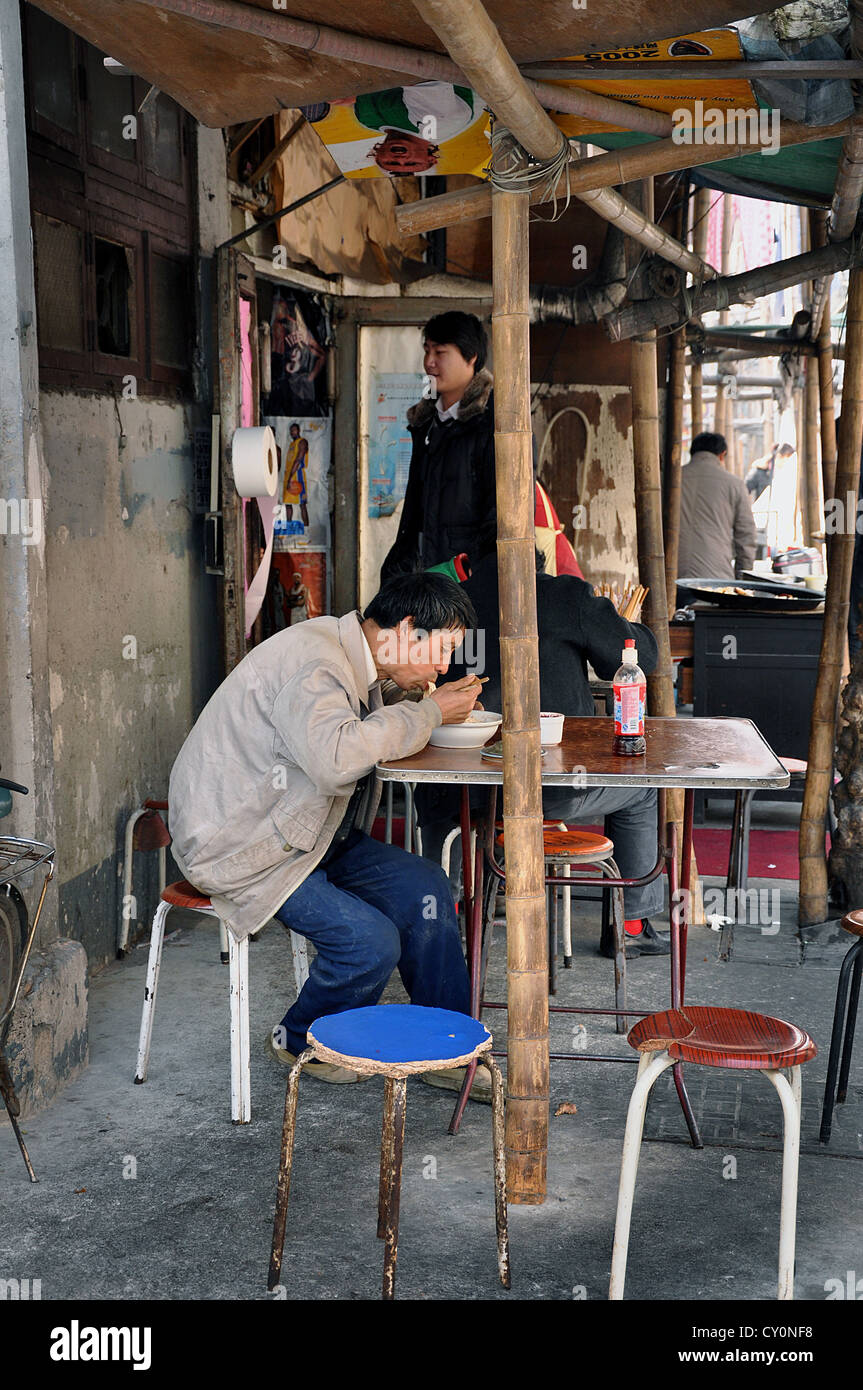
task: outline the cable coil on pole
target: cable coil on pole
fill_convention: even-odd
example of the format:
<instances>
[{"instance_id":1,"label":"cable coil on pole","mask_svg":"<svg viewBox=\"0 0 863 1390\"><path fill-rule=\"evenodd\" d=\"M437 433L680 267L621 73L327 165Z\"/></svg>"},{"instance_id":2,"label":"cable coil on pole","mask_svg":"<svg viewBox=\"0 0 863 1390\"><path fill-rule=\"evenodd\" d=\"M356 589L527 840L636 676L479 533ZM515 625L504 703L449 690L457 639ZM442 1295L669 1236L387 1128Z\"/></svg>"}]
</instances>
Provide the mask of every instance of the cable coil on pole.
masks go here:
<instances>
[{"instance_id":1,"label":"cable coil on pole","mask_svg":"<svg viewBox=\"0 0 863 1390\"><path fill-rule=\"evenodd\" d=\"M569 169L571 150L569 139L561 131L559 151L552 159L544 161L537 160L527 153L507 128L493 119L490 140L492 157L486 170L493 188L507 192L532 194L541 189L541 201L553 201L554 209L551 218L537 218L533 214L533 220L554 221L564 214L570 204ZM561 210L557 209L558 186L564 173L566 177L566 201Z\"/></svg>"}]
</instances>

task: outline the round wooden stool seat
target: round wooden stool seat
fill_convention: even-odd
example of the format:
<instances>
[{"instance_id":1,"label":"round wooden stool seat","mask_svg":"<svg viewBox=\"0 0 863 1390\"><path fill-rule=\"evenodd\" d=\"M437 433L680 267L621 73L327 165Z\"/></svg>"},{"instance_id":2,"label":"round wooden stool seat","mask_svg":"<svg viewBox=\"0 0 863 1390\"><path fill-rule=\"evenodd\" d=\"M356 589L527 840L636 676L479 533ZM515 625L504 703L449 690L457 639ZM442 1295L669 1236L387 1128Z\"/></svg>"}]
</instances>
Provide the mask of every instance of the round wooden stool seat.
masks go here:
<instances>
[{"instance_id":1,"label":"round wooden stool seat","mask_svg":"<svg viewBox=\"0 0 863 1390\"><path fill-rule=\"evenodd\" d=\"M133 849L144 851L151 851L168 847L171 843L171 837L163 818L155 808L147 808L137 819L133 829Z\"/></svg>"},{"instance_id":2,"label":"round wooden stool seat","mask_svg":"<svg viewBox=\"0 0 863 1390\"><path fill-rule=\"evenodd\" d=\"M173 906L183 907L199 911L212 910L211 900L186 880L180 880L166 886L161 895L162 900L169 903Z\"/></svg>"},{"instance_id":3,"label":"round wooden stool seat","mask_svg":"<svg viewBox=\"0 0 863 1390\"><path fill-rule=\"evenodd\" d=\"M557 859L571 863L582 862L589 863L596 862L613 857L614 851L613 841L601 834L589 831L569 828L561 830L558 822L544 823L543 830L543 852L546 859ZM498 846L504 846L504 836L502 832L497 835L496 839Z\"/></svg>"},{"instance_id":4,"label":"round wooden stool seat","mask_svg":"<svg viewBox=\"0 0 863 1390\"><path fill-rule=\"evenodd\" d=\"M399 1078L427 1071L465 1065L492 1048L492 1036L483 1024L467 1015L443 1009L412 1005L374 1005L320 1017L313 1022L307 1033L308 1042L314 1047L316 1057L367 1075L375 1074Z\"/></svg>"},{"instance_id":5,"label":"round wooden stool seat","mask_svg":"<svg viewBox=\"0 0 863 1390\"><path fill-rule=\"evenodd\" d=\"M780 756L779 760L791 776L805 776L807 771L807 761L802 759L786 756Z\"/></svg>"},{"instance_id":6,"label":"round wooden stool seat","mask_svg":"<svg viewBox=\"0 0 863 1390\"><path fill-rule=\"evenodd\" d=\"M816 1046L806 1032L781 1020L754 1012L714 1006L685 1006L680 1010L668 1011L642 1019L628 1034L630 1045L639 1050L656 1050L657 1040L673 1059L730 1069L774 1069L798 1066L816 1056Z\"/></svg>"},{"instance_id":7,"label":"round wooden stool seat","mask_svg":"<svg viewBox=\"0 0 863 1390\"><path fill-rule=\"evenodd\" d=\"M843 929L854 935L863 937L863 910L857 909L846 914L842 919L840 924Z\"/></svg>"}]
</instances>

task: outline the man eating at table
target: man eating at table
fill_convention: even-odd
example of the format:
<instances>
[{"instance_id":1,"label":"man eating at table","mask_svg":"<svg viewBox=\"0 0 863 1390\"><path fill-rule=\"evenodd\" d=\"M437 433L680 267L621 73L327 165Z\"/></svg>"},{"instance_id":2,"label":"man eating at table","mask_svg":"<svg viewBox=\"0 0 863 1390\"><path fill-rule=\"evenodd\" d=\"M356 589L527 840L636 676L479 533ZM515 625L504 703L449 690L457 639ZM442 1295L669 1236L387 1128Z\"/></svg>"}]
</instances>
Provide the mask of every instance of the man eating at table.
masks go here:
<instances>
[{"instance_id":1,"label":"man eating at table","mask_svg":"<svg viewBox=\"0 0 863 1390\"><path fill-rule=\"evenodd\" d=\"M418 752L441 723L461 723L475 705L482 686L473 675L419 697L448 668L451 654L477 616L461 587L441 575L410 574L387 582L362 613L314 618L280 632L253 649L226 678L205 707L179 753L170 778L169 803L174 856L187 879L210 898L221 919L238 939L254 934L274 916L317 948L305 985L269 1038L279 1061L290 1064L306 1046L306 1032L316 1017L377 1003L396 966L412 1003L470 1013L469 981L451 894L442 868L369 836L381 791L374 765ZM325 1081L346 1083L361 1080L354 1071L317 1061L307 1071ZM428 1075L433 1084L455 1087L461 1076Z\"/></svg>"}]
</instances>

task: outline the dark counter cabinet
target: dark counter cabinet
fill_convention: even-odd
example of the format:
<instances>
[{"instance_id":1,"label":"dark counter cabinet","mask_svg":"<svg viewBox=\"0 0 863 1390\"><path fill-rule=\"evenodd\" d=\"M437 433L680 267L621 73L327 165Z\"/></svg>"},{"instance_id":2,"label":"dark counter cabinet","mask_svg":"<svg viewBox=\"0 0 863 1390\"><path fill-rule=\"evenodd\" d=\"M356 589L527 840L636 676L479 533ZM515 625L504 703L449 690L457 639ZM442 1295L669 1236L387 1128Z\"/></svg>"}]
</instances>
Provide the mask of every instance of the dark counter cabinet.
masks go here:
<instances>
[{"instance_id":1,"label":"dark counter cabinet","mask_svg":"<svg viewBox=\"0 0 863 1390\"><path fill-rule=\"evenodd\" d=\"M731 610L705 605L695 605L693 715L700 717L742 716L752 719L776 754L804 759L808 756L810 717L815 693L824 611ZM785 791L769 793L771 799L802 800L802 787L793 786Z\"/></svg>"}]
</instances>

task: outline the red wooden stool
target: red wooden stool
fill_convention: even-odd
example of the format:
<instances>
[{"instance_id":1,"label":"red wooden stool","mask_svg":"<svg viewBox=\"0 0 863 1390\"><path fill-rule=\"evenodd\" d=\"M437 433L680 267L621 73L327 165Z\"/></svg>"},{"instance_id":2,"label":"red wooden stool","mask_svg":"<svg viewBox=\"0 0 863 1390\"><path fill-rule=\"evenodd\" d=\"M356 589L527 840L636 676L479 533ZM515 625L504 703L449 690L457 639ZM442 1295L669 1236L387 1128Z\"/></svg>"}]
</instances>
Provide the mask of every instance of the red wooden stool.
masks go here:
<instances>
[{"instance_id":1,"label":"red wooden stool","mask_svg":"<svg viewBox=\"0 0 863 1390\"><path fill-rule=\"evenodd\" d=\"M248 1001L248 937L238 942L219 918L220 932L228 954L229 976L231 1068L231 1116L234 1123L245 1124L251 1121L249 1008ZM155 1006L158 987L166 918L171 907L179 907L217 917L209 898L186 880L180 880L164 888L153 921L140 1031L135 1083L143 1084L147 1078ZM302 989L308 974L305 939L291 933L297 993Z\"/></svg>"},{"instance_id":2,"label":"red wooden stool","mask_svg":"<svg viewBox=\"0 0 863 1390\"><path fill-rule=\"evenodd\" d=\"M549 994L556 995L557 986L558 888L562 889L562 924L564 968L572 968L571 915L571 889L566 884L572 866L597 870L602 888L602 935L604 939L608 928L610 897L613 909L615 952L615 1009L626 1009L625 947L623 890L600 880L620 878L619 871L613 857L614 845L611 839L600 833L569 827L559 821L543 821L543 850L546 869L546 895L547 905ZM502 825L496 824L496 845L505 849ZM622 1020L617 1018L616 1031L624 1031Z\"/></svg>"},{"instance_id":3,"label":"red wooden stool","mask_svg":"<svg viewBox=\"0 0 863 1390\"><path fill-rule=\"evenodd\" d=\"M118 959L125 957L128 950L128 939L131 920L137 916L133 894L133 851L158 851L158 883L160 895L166 887L166 849L171 843L171 836L161 812L167 812L169 807L168 801L148 798L130 817L126 824L124 840L123 896L117 948Z\"/></svg>"},{"instance_id":4,"label":"red wooden stool","mask_svg":"<svg viewBox=\"0 0 863 1390\"><path fill-rule=\"evenodd\" d=\"M620 1177L609 1298L615 1300L623 1299L632 1206L645 1111L649 1094L660 1074L680 1060L723 1069L760 1070L776 1088L783 1108L784 1140L779 1247L778 1300L793 1299L794 1256L801 1103L800 1066L816 1055L816 1045L804 1031L781 1020L748 1011L720 1007L687 1005L681 1010L672 1010L645 1017L629 1032L628 1041L640 1054L638 1074L628 1109Z\"/></svg>"},{"instance_id":5,"label":"red wooden stool","mask_svg":"<svg viewBox=\"0 0 863 1390\"><path fill-rule=\"evenodd\" d=\"M829 1142L834 1104L843 1103L846 1099L863 968L863 910L858 909L847 914L841 921L841 927L856 939L846 954L840 970L834 1014L819 1138L821 1143Z\"/></svg>"}]
</instances>

